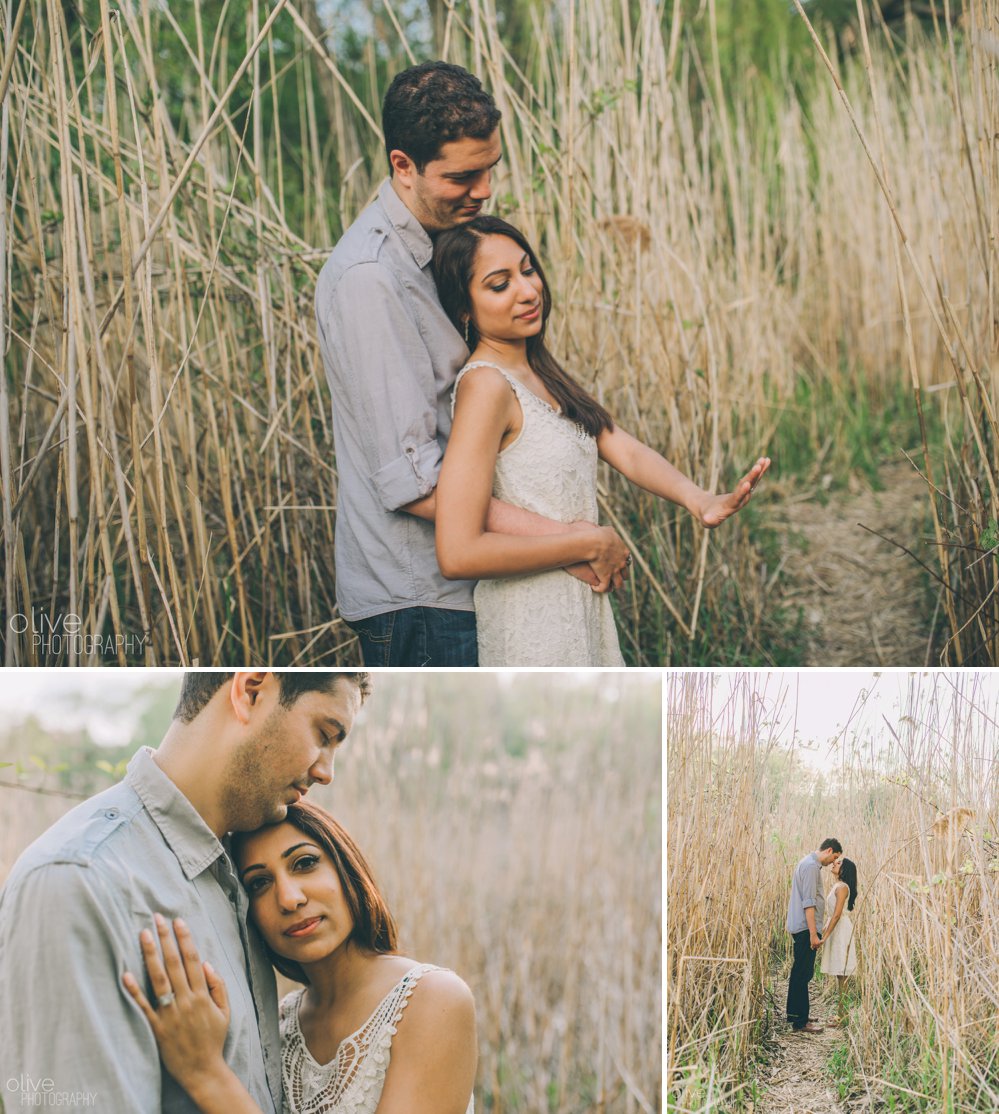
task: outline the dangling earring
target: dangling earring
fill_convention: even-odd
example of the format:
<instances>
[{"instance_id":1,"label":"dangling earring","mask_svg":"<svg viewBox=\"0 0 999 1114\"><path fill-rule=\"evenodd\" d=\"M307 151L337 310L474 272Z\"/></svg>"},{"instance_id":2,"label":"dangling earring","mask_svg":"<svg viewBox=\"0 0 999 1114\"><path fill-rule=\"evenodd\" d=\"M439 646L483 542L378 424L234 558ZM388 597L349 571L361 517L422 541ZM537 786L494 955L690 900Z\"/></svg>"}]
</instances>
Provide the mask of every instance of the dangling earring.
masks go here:
<instances>
[{"instance_id":1,"label":"dangling earring","mask_svg":"<svg viewBox=\"0 0 999 1114\"><path fill-rule=\"evenodd\" d=\"M470 320L467 316L464 323L464 340L467 348L469 344L470 326Z\"/></svg>"}]
</instances>

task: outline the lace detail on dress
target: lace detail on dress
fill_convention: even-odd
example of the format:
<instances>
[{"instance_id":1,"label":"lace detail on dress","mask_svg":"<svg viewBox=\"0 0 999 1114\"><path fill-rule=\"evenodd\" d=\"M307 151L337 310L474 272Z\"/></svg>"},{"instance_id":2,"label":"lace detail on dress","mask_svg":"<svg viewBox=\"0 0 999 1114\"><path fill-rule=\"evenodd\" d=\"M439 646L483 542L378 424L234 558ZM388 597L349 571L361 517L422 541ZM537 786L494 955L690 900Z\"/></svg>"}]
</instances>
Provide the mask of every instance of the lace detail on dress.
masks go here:
<instances>
[{"instance_id":1,"label":"lace detail on dress","mask_svg":"<svg viewBox=\"0 0 999 1114\"><path fill-rule=\"evenodd\" d=\"M853 923L845 903L842 914L831 935L827 938L822 950L821 969L823 973L833 975L852 975L857 965L856 948ZM837 882L826 896L826 910L830 918L835 907L837 887L847 883Z\"/></svg>"},{"instance_id":2,"label":"lace detail on dress","mask_svg":"<svg viewBox=\"0 0 999 1114\"><path fill-rule=\"evenodd\" d=\"M293 992L281 1000L280 1023L282 1042L282 1079L286 1104L290 1114L375 1114L381 1096L390 1059L391 1043L407 1003L421 977L427 972L441 969L432 965L422 964L411 968L383 999L365 1023L341 1042L332 1060L320 1065L308 1051L299 1025L298 1014L304 990ZM470 1100L467 1114L474 1114L474 1100Z\"/></svg>"},{"instance_id":3,"label":"lace detail on dress","mask_svg":"<svg viewBox=\"0 0 999 1114\"><path fill-rule=\"evenodd\" d=\"M609 596L593 593L589 586L561 570L501 579L480 580L474 592L480 666L623 666ZM559 522L598 521L597 490L598 453L595 439L498 365L485 361L472 361L458 372L452 397L452 413L458 384L469 370L482 366L492 367L506 377L520 404L524 422L517 438L498 454L493 485L494 497Z\"/></svg>"}]
</instances>

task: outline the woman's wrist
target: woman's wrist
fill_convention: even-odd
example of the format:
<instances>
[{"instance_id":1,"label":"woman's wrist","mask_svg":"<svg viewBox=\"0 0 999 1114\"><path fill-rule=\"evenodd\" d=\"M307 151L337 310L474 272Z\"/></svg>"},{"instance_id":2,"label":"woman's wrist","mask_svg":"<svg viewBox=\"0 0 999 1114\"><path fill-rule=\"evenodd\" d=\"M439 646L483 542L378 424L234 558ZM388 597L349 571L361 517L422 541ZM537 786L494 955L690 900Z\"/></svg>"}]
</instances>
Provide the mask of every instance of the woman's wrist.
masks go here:
<instances>
[{"instance_id":1,"label":"woman's wrist","mask_svg":"<svg viewBox=\"0 0 999 1114\"><path fill-rule=\"evenodd\" d=\"M699 523L703 522L707 502L711 497L710 493L697 485L692 481L688 481L690 485L689 489L684 493L683 506Z\"/></svg>"},{"instance_id":2,"label":"woman's wrist","mask_svg":"<svg viewBox=\"0 0 999 1114\"><path fill-rule=\"evenodd\" d=\"M580 559L590 562L607 560L613 551L615 544L621 544L612 528L604 526L593 526L589 534L586 538L586 548L585 555Z\"/></svg>"},{"instance_id":3,"label":"woman's wrist","mask_svg":"<svg viewBox=\"0 0 999 1114\"><path fill-rule=\"evenodd\" d=\"M233 1086L242 1087L237 1077L224 1059L220 1057L180 1082L200 1110L207 1112L226 1109L225 1101L233 1095Z\"/></svg>"}]
</instances>

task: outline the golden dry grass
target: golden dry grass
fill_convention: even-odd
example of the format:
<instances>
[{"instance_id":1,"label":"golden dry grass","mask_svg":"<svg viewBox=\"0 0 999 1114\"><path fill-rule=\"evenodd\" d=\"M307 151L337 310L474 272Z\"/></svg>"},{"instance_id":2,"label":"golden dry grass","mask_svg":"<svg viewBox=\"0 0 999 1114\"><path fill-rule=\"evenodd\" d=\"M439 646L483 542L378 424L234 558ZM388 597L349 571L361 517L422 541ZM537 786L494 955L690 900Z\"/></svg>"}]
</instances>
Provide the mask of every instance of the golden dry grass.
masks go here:
<instances>
[{"instance_id":1,"label":"golden dry grass","mask_svg":"<svg viewBox=\"0 0 999 1114\"><path fill-rule=\"evenodd\" d=\"M249 662L300 664L356 661L357 646L335 612L332 562L336 483L328 398L314 335L311 292L323 258L382 178L377 89L351 87L301 5L285 0L240 26L224 19L188 41L168 11L126 2L82 32L52 0L25 0L18 36L4 33L10 67L0 138L0 167L8 184L0 237L10 264L0 298L6 366L0 409L5 614L77 615L91 642L39 643L4 626L6 664ZM842 87L747 80L726 89L715 56L694 53L680 5L667 27L662 4L582 0L565 18L537 14L531 72L523 73L505 51L492 0L448 8L442 53L481 74L503 110L504 158L494 203L540 244L555 289L554 350L620 421L708 487L729 485L762 450L780 451L773 434L799 379L831 384L837 408L851 408L857 380L873 403L907 382L922 409L940 411L947 432L944 459L928 463L917 444L906 445L934 485L934 538L919 550L947 584L941 603L949 625L946 661L992 660L999 614L993 557L975 563L996 504L995 420L996 0L965 2L967 33L889 45L876 27L870 53L832 63ZM629 663L768 659L769 576L742 520L708 536L683 515L606 476L601 510L633 544L639 569L617 607ZM305 142L293 161L277 128L265 132L259 107L291 89L297 93ZM155 44L165 42L191 59L185 88L162 90ZM833 416L814 407L795 414L820 456L829 451ZM298 47L294 65L272 73L275 35ZM335 123L328 137L318 135L318 103Z\"/></svg>"}]
</instances>

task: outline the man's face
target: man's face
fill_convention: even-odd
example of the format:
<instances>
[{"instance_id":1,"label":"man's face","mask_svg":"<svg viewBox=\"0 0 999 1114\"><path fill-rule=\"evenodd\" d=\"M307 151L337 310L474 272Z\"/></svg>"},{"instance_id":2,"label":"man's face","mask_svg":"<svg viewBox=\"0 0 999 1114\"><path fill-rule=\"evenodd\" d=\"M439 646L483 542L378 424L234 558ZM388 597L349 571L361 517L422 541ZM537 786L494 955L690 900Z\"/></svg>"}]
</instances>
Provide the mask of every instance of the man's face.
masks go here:
<instances>
[{"instance_id":1,"label":"man's face","mask_svg":"<svg viewBox=\"0 0 999 1114\"><path fill-rule=\"evenodd\" d=\"M819 854L820 863L824 866L828 866L841 854L831 848L827 848Z\"/></svg>"},{"instance_id":2,"label":"man's face","mask_svg":"<svg viewBox=\"0 0 999 1114\"><path fill-rule=\"evenodd\" d=\"M330 692L310 692L303 694L289 707L276 704L259 727L243 740L232 761L223 785L224 808L230 830L247 831L286 817L288 805L300 799L316 781L326 785L332 782L335 750L350 731L361 704L360 692L356 685L338 678Z\"/></svg>"},{"instance_id":3,"label":"man's face","mask_svg":"<svg viewBox=\"0 0 999 1114\"><path fill-rule=\"evenodd\" d=\"M393 158L394 173L405 190L407 205L428 232L442 231L473 219L480 211L484 202L491 196L490 178L492 169L501 158L502 151L498 129L487 139L463 138L443 144L438 157L427 164L421 172L403 155L403 164Z\"/></svg>"}]
</instances>

